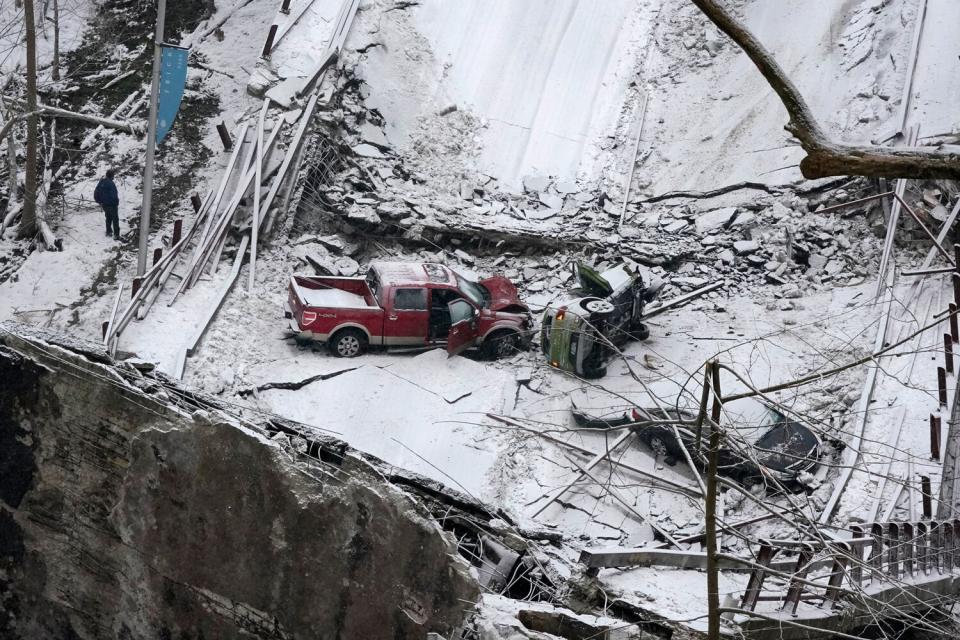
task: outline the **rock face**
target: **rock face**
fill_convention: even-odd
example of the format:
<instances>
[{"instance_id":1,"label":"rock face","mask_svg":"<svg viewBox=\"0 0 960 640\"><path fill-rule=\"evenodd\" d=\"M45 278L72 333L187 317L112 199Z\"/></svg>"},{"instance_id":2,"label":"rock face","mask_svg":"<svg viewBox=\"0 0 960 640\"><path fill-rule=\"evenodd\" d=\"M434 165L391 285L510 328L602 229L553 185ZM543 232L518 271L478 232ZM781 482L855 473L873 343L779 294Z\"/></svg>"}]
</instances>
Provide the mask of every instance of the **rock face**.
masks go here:
<instances>
[{"instance_id":1,"label":"rock face","mask_svg":"<svg viewBox=\"0 0 960 640\"><path fill-rule=\"evenodd\" d=\"M350 454L333 464L293 456L252 428L244 428L219 412L186 414L155 381L94 362L74 352L0 330L0 578L0 637L7 638L422 638L431 631L446 635L457 628L478 596L477 584L443 532L416 501L369 470L364 461Z\"/></svg>"}]
</instances>

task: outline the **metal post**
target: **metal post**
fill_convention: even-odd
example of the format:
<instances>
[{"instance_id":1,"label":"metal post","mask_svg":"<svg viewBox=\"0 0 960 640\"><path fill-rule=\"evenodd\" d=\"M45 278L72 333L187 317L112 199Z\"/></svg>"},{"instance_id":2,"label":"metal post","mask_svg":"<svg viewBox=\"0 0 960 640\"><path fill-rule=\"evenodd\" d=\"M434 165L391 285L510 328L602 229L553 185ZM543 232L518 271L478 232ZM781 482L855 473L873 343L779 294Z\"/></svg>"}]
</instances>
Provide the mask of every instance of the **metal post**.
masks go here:
<instances>
[{"instance_id":1,"label":"metal post","mask_svg":"<svg viewBox=\"0 0 960 640\"><path fill-rule=\"evenodd\" d=\"M272 50L274 40L278 29L278 25L274 24L270 27L267 38L265 42L261 53L261 57L265 57L269 56Z\"/></svg>"},{"instance_id":2,"label":"metal post","mask_svg":"<svg viewBox=\"0 0 960 640\"><path fill-rule=\"evenodd\" d=\"M288 14L290 11L290 4L291 0L283 0L282 5L280 11L285 14Z\"/></svg>"},{"instance_id":3,"label":"metal post","mask_svg":"<svg viewBox=\"0 0 960 640\"><path fill-rule=\"evenodd\" d=\"M182 236L182 219L176 219L174 222L173 233L171 241L171 246L178 244Z\"/></svg>"},{"instance_id":4,"label":"metal post","mask_svg":"<svg viewBox=\"0 0 960 640\"><path fill-rule=\"evenodd\" d=\"M953 286L954 292L954 303L960 307L960 274L954 273L952 277Z\"/></svg>"},{"instance_id":5,"label":"metal post","mask_svg":"<svg viewBox=\"0 0 960 640\"><path fill-rule=\"evenodd\" d=\"M199 211L202 205L202 201L199 196L199 195L194 193L190 197L190 201L195 213Z\"/></svg>"},{"instance_id":6,"label":"metal post","mask_svg":"<svg viewBox=\"0 0 960 640\"><path fill-rule=\"evenodd\" d=\"M958 322L957 313L958 306L951 302L949 305L950 321L949 319L950 325L951 335L954 342L960 342L960 322Z\"/></svg>"},{"instance_id":7,"label":"metal post","mask_svg":"<svg viewBox=\"0 0 960 640\"><path fill-rule=\"evenodd\" d=\"M940 406L945 407L947 402L946 370L942 367L937 367L938 381L938 393Z\"/></svg>"},{"instance_id":8,"label":"metal post","mask_svg":"<svg viewBox=\"0 0 960 640\"><path fill-rule=\"evenodd\" d=\"M931 482L929 476L921 476L921 486L923 510L923 516L926 520L932 518L932 503Z\"/></svg>"},{"instance_id":9,"label":"metal post","mask_svg":"<svg viewBox=\"0 0 960 640\"><path fill-rule=\"evenodd\" d=\"M224 147L225 151L231 151L233 147L233 143L229 133L226 126L224 122L216 124L216 129Z\"/></svg>"},{"instance_id":10,"label":"metal post","mask_svg":"<svg viewBox=\"0 0 960 640\"><path fill-rule=\"evenodd\" d=\"M952 336L949 334L943 334L944 342L945 366L947 373L954 373L953 343Z\"/></svg>"},{"instance_id":11,"label":"metal post","mask_svg":"<svg viewBox=\"0 0 960 640\"><path fill-rule=\"evenodd\" d=\"M917 551L918 567L917 573L921 576L929 573L928 553L929 549L929 542L927 532L927 525L921 522L916 524Z\"/></svg>"},{"instance_id":12,"label":"metal post","mask_svg":"<svg viewBox=\"0 0 960 640\"><path fill-rule=\"evenodd\" d=\"M162 257L162 248L158 247L154 249L153 256L153 265L154 267L157 263Z\"/></svg>"},{"instance_id":13,"label":"metal post","mask_svg":"<svg viewBox=\"0 0 960 640\"><path fill-rule=\"evenodd\" d=\"M897 580L900 576L900 526L896 523L889 523L887 527L888 533L887 542L888 540L887 553L887 574Z\"/></svg>"},{"instance_id":14,"label":"metal post","mask_svg":"<svg viewBox=\"0 0 960 640\"><path fill-rule=\"evenodd\" d=\"M914 528L911 523L905 523L901 525L901 541L902 549L901 553L905 574L910 577L914 576L915 537Z\"/></svg>"},{"instance_id":15,"label":"metal post","mask_svg":"<svg viewBox=\"0 0 960 640\"><path fill-rule=\"evenodd\" d=\"M940 460L941 424L941 420L939 416L931 414L929 419L930 427L930 440L931 456L933 460Z\"/></svg>"},{"instance_id":16,"label":"metal post","mask_svg":"<svg viewBox=\"0 0 960 640\"><path fill-rule=\"evenodd\" d=\"M151 97L149 109L147 143L143 183L143 192L141 208L137 275L141 276L146 272L147 250L149 239L152 198L152 188L155 159L157 117L162 48L164 28L166 0L158 0L151 88Z\"/></svg>"},{"instance_id":17,"label":"metal post","mask_svg":"<svg viewBox=\"0 0 960 640\"><path fill-rule=\"evenodd\" d=\"M956 269L959 274L960 272L960 263L957 263L957 260L960 260L960 244L954 244L954 253L955 257L954 264Z\"/></svg>"}]
</instances>

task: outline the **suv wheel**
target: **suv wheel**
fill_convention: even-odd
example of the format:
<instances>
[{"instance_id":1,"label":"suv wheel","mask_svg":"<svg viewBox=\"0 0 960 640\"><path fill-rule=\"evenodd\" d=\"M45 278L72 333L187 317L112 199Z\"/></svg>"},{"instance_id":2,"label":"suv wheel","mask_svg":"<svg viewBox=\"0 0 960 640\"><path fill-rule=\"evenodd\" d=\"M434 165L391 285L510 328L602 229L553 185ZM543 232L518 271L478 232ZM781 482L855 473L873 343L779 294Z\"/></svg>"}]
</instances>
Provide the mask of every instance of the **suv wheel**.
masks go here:
<instances>
[{"instance_id":1,"label":"suv wheel","mask_svg":"<svg viewBox=\"0 0 960 640\"><path fill-rule=\"evenodd\" d=\"M595 316L603 316L608 315L614 312L615 308L613 304L606 300L598 298L590 298L580 302L582 308L589 313Z\"/></svg>"}]
</instances>

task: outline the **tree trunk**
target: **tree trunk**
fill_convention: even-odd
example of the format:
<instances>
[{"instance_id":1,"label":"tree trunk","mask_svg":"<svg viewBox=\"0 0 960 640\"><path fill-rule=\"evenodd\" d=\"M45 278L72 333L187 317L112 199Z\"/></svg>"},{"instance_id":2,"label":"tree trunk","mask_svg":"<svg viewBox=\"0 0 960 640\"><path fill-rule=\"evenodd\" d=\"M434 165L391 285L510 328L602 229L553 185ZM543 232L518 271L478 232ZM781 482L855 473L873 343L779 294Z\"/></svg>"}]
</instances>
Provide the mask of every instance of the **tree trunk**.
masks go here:
<instances>
[{"instance_id":1,"label":"tree trunk","mask_svg":"<svg viewBox=\"0 0 960 640\"><path fill-rule=\"evenodd\" d=\"M808 179L845 175L885 178L960 179L960 155L917 147L896 148L848 145L831 140L820 125L800 91L772 55L744 24L730 13L721 0L691 0L722 32L733 40L748 56L780 99L789 114L789 122L785 128L798 139L807 156L800 163L801 173Z\"/></svg>"},{"instance_id":2,"label":"tree trunk","mask_svg":"<svg viewBox=\"0 0 960 640\"><path fill-rule=\"evenodd\" d=\"M16 139L14 127L12 126L8 129L7 140L7 153L9 189L9 201L8 208L19 199L17 191L18 191L16 151Z\"/></svg>"},{"instance_id":3,"label":"tree trunk","mask_svg":"<svg viewBox=\"0 0 960 640\"><path fill-rule=\"evenodd\" d=\"M717 562L719 550L717 531L717 519L716 515L718 494L717 478L720 441L721 436L719 424L721 412L720 370L716 361L710 361L708 365L708 373L712 380L713 404L712 402L708 458L705 504L705 542L707 558L707 570L708 640L720 640L719 587L719 570ZM706 409L702 406L701 411Z\"/></svg>"},{"instance_id":4,"label":"tree trunk","mask_svg":"<svg viewBox=\"0 0 960 640\"><path fill-rule=\"evenodd\" d=\"M59 43L60 30L59 19L59 0L53 0L53 17L54 39L54 45L51 76L53 81L60 81L60 66Z\"/></svg>"},{"instance_id":5,"label":"tree trunk","mask_svg":"<svg viewBox=\"0 0 960 640\"><path fill-rule=\"evenodd\" d=\"M21 237L28 237L36 234L37 152L38 126L37 105L36 34L34 4L33 0L24 0L26 43L26 87L27 119L25 181L24 206L18 234Z\"/></svg>"}]
</instances>

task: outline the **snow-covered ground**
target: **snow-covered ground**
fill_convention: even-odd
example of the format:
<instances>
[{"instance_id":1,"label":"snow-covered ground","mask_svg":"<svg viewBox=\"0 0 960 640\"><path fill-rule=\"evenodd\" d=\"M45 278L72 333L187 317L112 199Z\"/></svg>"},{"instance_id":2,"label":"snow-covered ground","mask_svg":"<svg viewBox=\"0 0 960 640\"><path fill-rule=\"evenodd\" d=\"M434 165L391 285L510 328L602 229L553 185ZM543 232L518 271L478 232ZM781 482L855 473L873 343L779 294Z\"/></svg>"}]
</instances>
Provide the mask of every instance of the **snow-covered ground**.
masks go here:
<instances>
[{"instance_id":1,"label":"snow-covered ground","mask_svg":"<svg viewBox=\"0 0 960 640\"><path fill-rule=\"evenodd\" d=\"M660 270L678 291L717 269L729 271L728 288L652 320L650 341L630 344L602 381L589 384L550 369L536 350L492 364L433 351L417 355L372 354L346 361L284 341L282 309L288 273L302 267L291 240L280 233L260 253L255 286L247 291L246 267L194 356L186 360L186 385L216 395L239 411L281 416L312 429L331 431L357 448L476 496L533 529L552 528L566 536L569 553L588 546L638 546L653 540L651 523L678 536L702 531L702 501L606 462L535 517L545 497L576 480L590 453L602 453L617 435L574 429L570 401L594 413L612 413L634 406L697 404L703 362L716 357L757 386L773 385L868 354L882 309L873 298L876 282L849 273L844 287L795 267L789 298L761 260L715 251L716 236L703 233L676 236L694 247L679 263ZM524 177L539 174L578 184L588 202L605 190L619 203L646 99L633 197L681 189L706 190L746 180L780 186L797 182L800 153L782 129L787 115L748 60L683 0L474 2L364 0L360 6L342 61L372 117L382 122L391 156L378 160L381 178L412 170L418 178L402 185L418 198L461 191L461 181L490 175L489 191L522 191ZM740 8L747 21L795 79L831 132L852 142L887 136L897 122L916 9L908 0L821 3L750 0ZM340 4L327 0L294 0L289 16L277 14L275 4L253 2L221 7L184 40L195 52L189 87L216 95L220 113L202 125L199 140L177 142L170 161L205 147L212 156L190 184L201 195L214 188L227 162L213 125L253 123L263 99L247 94L248 83L277 75L276 94L286 96L316 69ZM64 252L35 251L0 288L0 318L48 325L97 341L118 284L129 286L135 262L131 241L119 244L103 236L101 211L83 201L56 222ZM930 410L938 332L912 346L921 354L885 360L864 448L871 473L883 464L897 422L911 425L895 449L917 455L916 473L923 469L924 421ZM220 270L167 306L179 281L173 280L144 321L130 324L119 345L172 374L229 270L225 259ZM955 129L958 74L937 73L935 60L956 59L954 2L930 0L908 119L930 136ZM790 218L775 223L761 214L793 197L760 201L747 190L714 200L649 206L610 240L628 247L660 219L698 222L688 213L737 206L760 221L730 230L773 251ZM775 397L827 439L849 437L865 370L860 368ZM600 574L606 585L673 620L698 616L702 575L649 569ZM452 244L433 253L486 275L494 271L537 272L523 292L540 306L564 295L574 251L537 249L528 255L458 257ZM141 141L125 136L85 166L64 192L76 203L90 196L95 179L110 160L139 154ZM620 461L677 484L696 488L696 479L681 461L672 467L642 444L633 444L616 455ZM943 282L928 280L917 305L895 311L890 333L900 336L944 307L948 292ZM823 234L852 236L832 259L872 254L864 225L838 218ZM860 471L840 505L838 524L853 520L873 495L876 478ZM798 499L815 516L828 497L837 469L828 470ZM425 254L381 239L381 247L356 255L362 266L379 255L419 261ZM134 217L141 196L135 174L120 178L121 218ZM751 502L726 494L724 515L737 519L759 514ZM271 23L281 25L275 55L267 62L258 56ZM82 32L87 16L81 3L64 18L70 38ZM528 214L522 222L529 231L553 232L564 223ZM743 529L749 535L776 535L779 525L767 522ZM175 213L191 220L186 203L170 208L162 237ZM724 577L723 591L743 590L740 577ZM722 380L726 393L745 389L729 375ZM503 212L493 225L509 229L517 220ZM23 248L6 233L0 252ZM270 113L296 119L298 106ZM899 265L914 264L914 253L903 250ZM731 551L746 551L743 541L727 539ZM614 498L603 486L609 483L627 504Z\"/></svg>"}]
</instances>

